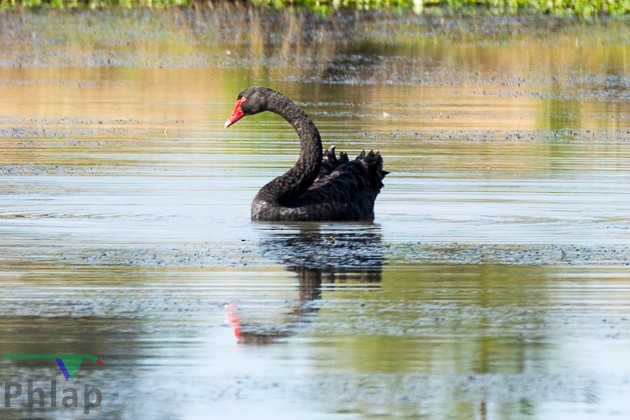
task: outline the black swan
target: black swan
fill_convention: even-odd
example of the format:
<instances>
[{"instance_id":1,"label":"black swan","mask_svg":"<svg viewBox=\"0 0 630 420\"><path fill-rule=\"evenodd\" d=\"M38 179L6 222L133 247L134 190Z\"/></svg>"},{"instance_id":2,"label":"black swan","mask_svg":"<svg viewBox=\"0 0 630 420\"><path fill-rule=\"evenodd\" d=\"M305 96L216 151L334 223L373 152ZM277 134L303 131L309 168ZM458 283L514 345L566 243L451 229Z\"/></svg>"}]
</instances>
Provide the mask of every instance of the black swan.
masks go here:
<instances>
[{"instance_id":1,"label":"black swan","mask_svg":"<svg viewBox=\"0 0 630 420\"><path fill-rule=\"evenodd\" d=\"M361 153L353 162L349 160L347 154L341 152L337 158L334 147L322 153L322 145L319 133L311 119L292 101L280 93L265 87L249 87L240 93L232 114L225 123L226 129L243 117L266 111L274 112L289 122L298 133L301 143L301 152L295 165L283 175L276 178L261 188L253 201L251 209L251 220L256 221L372 221L374 217L374 202L382 187L382 180L389 172L382 170L383 160L378 152Z\"/></svg>"}]
</instances>

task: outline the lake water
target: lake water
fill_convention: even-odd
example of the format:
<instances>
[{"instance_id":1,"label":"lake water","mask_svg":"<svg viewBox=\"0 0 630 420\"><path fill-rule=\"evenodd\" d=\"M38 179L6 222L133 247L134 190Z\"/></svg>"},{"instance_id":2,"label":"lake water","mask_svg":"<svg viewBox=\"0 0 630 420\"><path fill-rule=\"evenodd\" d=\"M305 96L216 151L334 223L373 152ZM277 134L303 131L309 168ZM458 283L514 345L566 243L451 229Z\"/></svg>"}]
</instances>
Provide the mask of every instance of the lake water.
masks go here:
<instances>
[{"instance_id":1,"label":"lake water","mask_svg":"<svg viewBox=\"0 0 630 420\"><path fill-rule=\"evenodd\" d=\"M341 14L329 19L294 13L219 7L200 11L4 14L0 18L0 345L1 354L93 354L104 360L104 367L86 359L76 377L66 381L55 361L0 359L0 374L5 392L16 393L15 383L23 384L23 392L0 407L2 418L248 418L267 413L275 418L353 418L397 415L431 418L626 418L630 413L630 191L630 30L624 22L577 23L527 18L454 18ZM354 155L365 149L381 150L389 174L377 202L375 223L250 223L249 206L258 188L293 165L300 146L291 126L273 114L245 118L228 130L222 128L242 88L265 84L293 98L316 122L325 144ZM43 406L27 401L29 379L46 394ZM76 407L64 407L62 388L77 389ZM56 407L50 407L51 381L57 381Z\"/></svg>"}]
</instances>

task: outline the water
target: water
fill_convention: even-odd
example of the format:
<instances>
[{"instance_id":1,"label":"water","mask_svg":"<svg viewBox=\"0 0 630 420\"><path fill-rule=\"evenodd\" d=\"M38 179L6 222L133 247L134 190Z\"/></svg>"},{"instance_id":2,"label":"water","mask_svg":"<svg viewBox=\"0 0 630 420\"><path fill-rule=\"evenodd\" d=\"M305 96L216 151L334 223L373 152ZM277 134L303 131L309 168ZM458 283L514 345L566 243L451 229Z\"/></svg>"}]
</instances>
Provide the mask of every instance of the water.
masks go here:
<instances>
[{"instance_id":1,"label":"water","mask_svg":"<svg viewBox=\"0 0 630 420\"><path fill-rule=\"evenodd\" d=\"M54 361L0 361L2 382L24 383L24 395L3 406L2 418L85 417L83 394L92 386L102 391L102 403L87 415L104 418L244 418L269 413L278 418L356 417L388 415L465 418L627 417L630 281L630 192L630 108L627 103L629 36L621 22L587 25L499 18L445 19L382 16L377 20L341 15L335 21L282 12L255 12L238 9L191 12L24 15L3 15L0 39L0 279L0 349L2 353L88 353L103 358L103 368L86 359L75 379L66 382ZM289 125L274 115L249 116L226 131L222 128L240 90L252 84L266 84L287 94L313 116L326 145L355 154L363 148L380 150L390 174L377 201L375 223L266 224L249 222L249 205L258 188L293 164L299 145ZM28 407L27 380L31 379L49 395L51 379L59 381L56 407ZM61 387L78 389L77 407L63 408Z\"/></svg>"}]
</instances>

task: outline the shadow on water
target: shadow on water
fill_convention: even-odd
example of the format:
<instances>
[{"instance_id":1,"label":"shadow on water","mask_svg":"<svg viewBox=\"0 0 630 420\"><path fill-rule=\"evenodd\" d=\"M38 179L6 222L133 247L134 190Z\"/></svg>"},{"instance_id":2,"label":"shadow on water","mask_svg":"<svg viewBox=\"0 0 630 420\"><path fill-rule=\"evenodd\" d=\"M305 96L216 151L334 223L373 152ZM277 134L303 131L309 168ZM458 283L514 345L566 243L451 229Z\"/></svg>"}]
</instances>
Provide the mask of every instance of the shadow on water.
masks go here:
<instances>
[{"instance_id":1,"label":"shadow on water","mask_svg":"<svg viewBox=\"0 0 630 420\"><path fill-rule=\"evenodd\" d=\"M272 224L264 225L258 230L261 234L260 247L263 257L275 263L279 262L296 275L298 282L298 299L292 303L284 319L270 326L253 315L244 324L241 320L238 305L232 303L226 306L228 322L234 328L235 334L241 344L269 344L298 333L300 327L310 322L318 310L317 302L321 300L323 289L333 289L347 287L359 287L363 288L380 287L382 280L383 257L380 233L377 225L360 223L339 225L335 224L304 223L287 225L283 224Z\"/></svg>"}]
</instances>

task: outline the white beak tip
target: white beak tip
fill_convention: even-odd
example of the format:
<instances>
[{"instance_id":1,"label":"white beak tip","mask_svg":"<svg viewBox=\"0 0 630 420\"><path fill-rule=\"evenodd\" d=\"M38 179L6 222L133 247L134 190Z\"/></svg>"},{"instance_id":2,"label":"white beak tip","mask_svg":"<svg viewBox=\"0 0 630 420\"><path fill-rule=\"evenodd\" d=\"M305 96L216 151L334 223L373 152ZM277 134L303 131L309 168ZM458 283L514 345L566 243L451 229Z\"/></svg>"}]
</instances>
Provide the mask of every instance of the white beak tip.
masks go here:
<instances>
[{"instance_id":1,"label":"white beak tip","mask_svg":"<svg viewBox=\"0 0 630 420\"><path fill-rule=\"evenodd\" d=\"M227 119L224 125L224 128L228 129L227 128L233 123L229 120L231 119Z\"/></svg>"}]
</instances>

